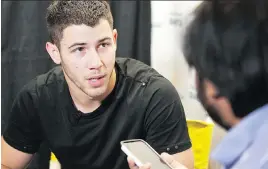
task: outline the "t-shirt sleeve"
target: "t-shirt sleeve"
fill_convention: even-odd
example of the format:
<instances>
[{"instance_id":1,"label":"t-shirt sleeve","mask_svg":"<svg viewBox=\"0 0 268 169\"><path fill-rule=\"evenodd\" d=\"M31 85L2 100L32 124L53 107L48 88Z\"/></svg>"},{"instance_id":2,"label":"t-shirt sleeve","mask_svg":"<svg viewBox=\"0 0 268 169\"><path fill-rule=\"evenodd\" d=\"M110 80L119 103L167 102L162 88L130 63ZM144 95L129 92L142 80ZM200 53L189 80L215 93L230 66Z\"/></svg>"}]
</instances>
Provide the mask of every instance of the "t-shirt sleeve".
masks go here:
<instances>
[{"instance_id":1,"label":"t-shirt sleeve","mask_svg":"<svg viewBox=\"0 0 268 169\"><path fill-rule=\"evenodd\" d=\"M174 86L167 80L163 78L164 79L153 79L147 86L148 89L146 98L151 96L147 109L146 113L145 124L146 136L146 140L158 153L167 152L171 154L179 153L188 149L192 146L189 136L188 131L185 114L179 95Z\"/></svg>"},{"instance_id":2,"label":"t-shirt sleeve","mask_svg":"<svg viewBox=\"0 0 268 169\"><path fill-rule=\"evenodd\" d=\"M9 119L7 125L6 129L3 134L4 139L9 145L18 150L26 153L33 154L37 152L41 143L41 131L38 123L39 123L37 116L36 107L35 102L36 104L36 98L34 93L24 88L17 96L12 106Z\"/></svg>"}]
</instances>

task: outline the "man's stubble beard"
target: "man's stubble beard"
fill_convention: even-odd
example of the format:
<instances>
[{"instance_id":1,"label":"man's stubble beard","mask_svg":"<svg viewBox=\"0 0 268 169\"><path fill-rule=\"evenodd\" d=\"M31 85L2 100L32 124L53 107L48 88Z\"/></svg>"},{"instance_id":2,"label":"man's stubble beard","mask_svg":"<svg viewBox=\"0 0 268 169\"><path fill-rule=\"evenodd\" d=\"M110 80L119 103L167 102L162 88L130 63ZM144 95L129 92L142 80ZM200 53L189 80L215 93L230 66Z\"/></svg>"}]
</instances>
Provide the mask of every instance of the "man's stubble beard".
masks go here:
<instances>
[{"instance_id":1,"label":"man's stubble beard","mask_svg":"<svg viewBox=\"0 0 268 169\"><path fill-rule=\"evenodd\" d=\"M86 95L91 98L93 99L94 98L98 99L102 97L102 95L104 95L107 91L108 89L109 91L109 86L111 79L112 76L114 72L114 70L111 72L108 78L108 80L106 76L105 78L106 78L104 84L99 88L95 88L97 89L92 88L91 90L99 90L99 89L104 87L105 89L104 91L99 94L98 94L95 96L90 95L86 90L86 88L83 88L83 85L76 82L76 80L69 75L69 73L68 69L66 69L64 65L66 64L62 63L61 66L64 73L67 77L71 83L73 83L75 87L76 87ZM107 82L106 80L107 79Z\"/></svg>"}]
</instances>

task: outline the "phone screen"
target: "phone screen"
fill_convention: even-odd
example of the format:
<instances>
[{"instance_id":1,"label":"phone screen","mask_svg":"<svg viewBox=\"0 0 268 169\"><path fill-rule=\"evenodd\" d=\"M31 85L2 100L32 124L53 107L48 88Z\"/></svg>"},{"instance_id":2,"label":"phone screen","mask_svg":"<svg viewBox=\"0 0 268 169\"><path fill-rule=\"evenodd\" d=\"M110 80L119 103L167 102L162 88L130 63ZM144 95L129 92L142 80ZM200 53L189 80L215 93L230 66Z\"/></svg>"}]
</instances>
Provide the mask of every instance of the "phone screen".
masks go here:
<instances>
[{"instance_id":1,"label":"phone screen","mask_svg":"<svg viewBox=\"0 0 268 169\"><path fill-rule=\"evenodd\" d=\"M148 162L152 164L152 169L172 169L163 162L160 158L148 145L141 141L136 141L134 142L130 142L124 143L124 144L131 153L136 157L144 164Z\"/></svg>"}]
</instances>

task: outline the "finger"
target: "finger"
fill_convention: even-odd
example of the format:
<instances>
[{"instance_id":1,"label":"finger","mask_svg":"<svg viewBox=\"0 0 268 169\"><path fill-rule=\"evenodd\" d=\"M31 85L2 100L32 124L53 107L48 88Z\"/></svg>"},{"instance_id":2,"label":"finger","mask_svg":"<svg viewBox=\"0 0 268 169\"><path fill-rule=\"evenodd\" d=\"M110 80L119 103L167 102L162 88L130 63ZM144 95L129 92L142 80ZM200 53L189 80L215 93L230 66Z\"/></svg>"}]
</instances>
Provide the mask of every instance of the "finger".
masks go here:
<instances>
[{"instance_id":1,"label":"finger","mask_svg":"<svg viewBox=\"0 0 268 169\"><path fill-rule=\"evenodd\" d=\"M138 169L151 169L151 164L149 163L147 163L145 164Z\"/></svg>"},{"instance_id":2,"label":"finger","mask_svg":"<svg viewBox=\"0 0 268 169\"><path fill-rule=\"evenodd\" d=\"M135 163L133 159L129 157L127 157L128 164L130 169L134 169L138 168Z\"/></svg>"},{"instance_id":3,"label":"finger","mask_svg":"<svg viewBox=\"0 0 268 169\"><path fill-rule=\"evenodd\" d=\"M137 166L132 158L128 157L127 159L128 163L130 169L151 169L151 164L149 163L147 163L143 165L140 167Z\"/></svg>"}]
</instances>

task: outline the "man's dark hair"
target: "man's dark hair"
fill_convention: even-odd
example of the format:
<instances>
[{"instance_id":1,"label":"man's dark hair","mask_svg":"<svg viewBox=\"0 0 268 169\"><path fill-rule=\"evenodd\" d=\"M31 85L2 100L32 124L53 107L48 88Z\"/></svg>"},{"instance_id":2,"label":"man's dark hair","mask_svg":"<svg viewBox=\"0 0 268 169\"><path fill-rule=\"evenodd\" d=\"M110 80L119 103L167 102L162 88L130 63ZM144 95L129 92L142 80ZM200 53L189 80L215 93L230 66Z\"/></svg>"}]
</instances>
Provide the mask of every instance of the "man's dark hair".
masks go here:
<instances>
[{"instance_id":1,"label":"man's dark hair","mask_svg":"<svg viewBox=\"0 0 268 169\"><path fill-rule=\"evenodd\" d=\"M234 112L237 117L244 117L257 108L268 102L267 64L268 56L268 19L267 15L268 9L267 0L260 1L250 0L242 0L240 1L216 1L204 2L195 10L193 20L187 27L183 45L183 53L189 65L195 68L199 77L205 79L212 81L219 91L219 96L224 96L228 98L231 103Z\"/></svg>"},{"instance_id":2,"label":"man's dark hair","mask_svg":"<svg viewBox=\"0 0 268 169\"><path fill-rule=\"evenodd\" d=\"M62 38L62 33L65 28L71 25L77 25L84 24L88 26L93 27L97 25L101 19L106 19L113 29L113 17L108 2L104 1L53 1L48 8L46 17L48 30L51 42L55 44L60 47L59 43Z\"/></svg>"}]
</instances>

